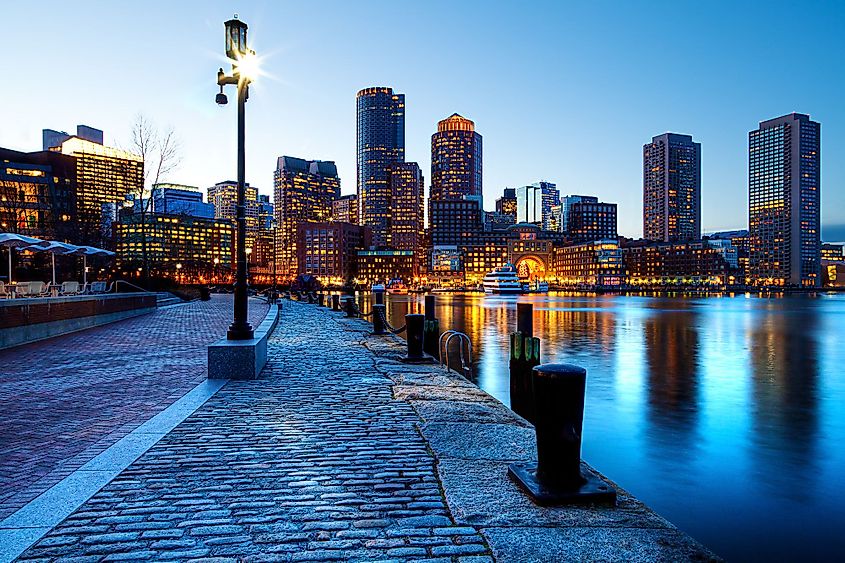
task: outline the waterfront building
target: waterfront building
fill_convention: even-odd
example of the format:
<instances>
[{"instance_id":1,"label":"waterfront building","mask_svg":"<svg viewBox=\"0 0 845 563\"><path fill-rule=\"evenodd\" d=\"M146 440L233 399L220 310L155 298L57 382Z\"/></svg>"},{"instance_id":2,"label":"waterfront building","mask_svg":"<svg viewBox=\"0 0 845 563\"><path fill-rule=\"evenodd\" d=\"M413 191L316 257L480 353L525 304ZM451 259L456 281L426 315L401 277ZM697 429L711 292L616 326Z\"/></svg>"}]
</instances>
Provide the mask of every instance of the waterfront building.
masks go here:
<instances>
[{"instance_id":1,"label":"waterfront building","mask_svg":"<svg viewBox=\"0 0 845 563\"><path fill-rule=\"evenodd\" d=\"M178 215L185 215L210 219L215 218L215 206L211 203L203 202L203 195L198 187L168 183L159 183L153 185L150 195L152 201L146 211L163 214ZM141 200L136 200L134 204L135 212L140 212Z\"/></svg>"},{"instance_id":2,"label":"waterfront building","mask_svg":"<svg viewBox=\"0 0 845 563\"><path fill-rule=\"evenodd\" d=\"M568 211L567 226L567 234L576 242L586 242L598 240L617 240L617 204L587 201L580 201L570 204Z\"/></svg>"},{"instance_id":3,"label":"waterfront building","mask_svg":"<svg viewBox=\"0 0 845 563\"><path fill-rule=\"evenodd\" d=\"M482 136L475 131L474 122L456 113L438 122L437 131L431 138L431 200L457 200L469 196L482 197Z\"/></svg>"},{"instance_id":4,"label":"waterfront building","mask_svg":"<svg viewBox=\"0 0 845 563\"><path fill-rule=\"evenodd\" d=\"M332 220L336 222L341 222L359 225L359 215L357 194L340 195L340 197L332 203Z\"/></svg>"},{"instance_id":5,"label":"waterfront building","mask_svg":"<svg viewBox=\"0 0 845 563\"><path fill-rule=\"evenodd\" d=\"M462 281L463 268L462 265L462 254L456 245L439 245L432 247L430 255L429 280L440 285L454 285L457 280Z\"/></svg>"},{"instance_id":6,"label":"waterfront building","mask_svg":"<svg viewBox=\"0 0 845 563\"><path fill-rule=\"evenodd\" d=\"M388 168L389 183L391 192L390 198L387 246L399 250L410 250L416 253L421 251L424 227L424 180L420 168L416 162L392 163Z\"/></svg>"},{"instance_id":7,"label":"waterfront building","mask_svg":"<svg viewBox=\"0 0 845 563\"><path fill-rule=\"evenodd\" d=\"M409 281L414 279L416 268L416 253L408 250L360 250L356 252L357 268L356 280L368 287L370 285L377 282L383 283L391 279L398 278Z\"/></svg>"},{"instance_id":8,"label":"waterfront building","mask_svg":"<svg viewBox=\"0 0 845 563\"><path fill-rule=\"evenodd\" d=\"M751 241L749 283L761 285L819 286L820 279L820 124L804 114L794 113L761 122L757 130L749 132L749 231Z\"/></svg>"},{"instance_id":9,"label":"waterfront building","mask_svg":"<svg viewBox=\"0 0 845 563\"><path fill-rule=\"evenodd\" d=\"M517 205L516 190L513 188L505 188L502 196L496 199L495 204L495 211L500 214L505 215L509 215L513 217L512 224L516 222L517 212Z\"/></svg>"},{"instance_id":10,"label":"waterfront building","mask_svg":"<svg viewBox=\"0 0 845 563\"><path fill-rule=\"evenodd\" d=\"M838 261L845 260L845 245L841 244L827 243L821 245L820 254L821 260Z\"/></svg>"},{"instance_id":11,"label":"waterfront building","mask_svg":"<svg viewBox=\"0 0 845 563\"><path fill-rule=\"evenodd\" d=\"M701 144L693 141L691 136L672 133L666 133L655 137L643 147L643 237L647 240L667 242L694 241L701 239Z\"/></svg>"},{"instance_id":12,"label":"waterfront building","mask_svg":"<svg viewBox=\"0 0 845 563\"><path fill-rule=\"evenodd\" d=\"M737 248L732 243L730 239L711 239L706 240L707 246L719 250L731 270L737 270L739 267L739 257Z\"/></svg>"},{"instance_id":13,"label":"waterfront building","mask_svg":"<svg viewBox=\"0 0 845 563\"><path fill-rule=\"evenodd\" d=\"M561 204L558 190L555 184L549 182L541 181L528 186L516 187L517 211L517 223L530 223L541 227L545 230L551 230L551 224L555 222L551 208Z\"/></svg>"},{"instance_id":14,"label":"waterfront building","mask_svg":"<svg viewBox=\"0 0 845 563\"><path fill-rule=\"evenodd\" d=\"M502 230L514 224L515 224L515 214L504 214L497 211L484 211L484 230Z\"/></svg>"},{"instance_id":15,"label":"waterfront building","mask_svg":"<svg viewBox=\"0 0 845 563\"><path fill-rule=\"evenodd\" d=\"M664 243L644 240L626 241L622 246L629 284L637 286L687 286L720 285L726 282L729 271L729 266L721 249L711 247L705 242Z\"/></svg>"},{"instance_id":16,"label":"waterfront building","mask_svg":"<svg viewBox=\"0 0 845 563\"><path fill-rule=\"evenodd\" d=\"M297 229L297 247L298 273L314 275L323 285L340 286L355 277L357 269L357 252L368 248L371 244L371 232L369 228L345 222L301 222Z\"/></svg>"},{"instance_id":17,"label":"waterfront building","mask_svg":"<svg viewBox=\"0 0 845 563\"><path fill-rule=\"evenodd\" d=\"M837 260L833 260L821 259L822 277L822 284L824 287L845 288L845 260L841 259Z\"/></svg>"},{"instance_id":18,"label":"waterfront building","mask_svg":"<svg viewBox=\"0 0 845 563\"><path fill-rule=\"evenodd\" d=\"M598 198L594 196L574 195L568 195L560 198L560 216L559 221L560 231L566 234L569 234L569 218L571 210L573 204L578 203L599 203Z\"/></svg>"},{"instance_id":19,"label":"waterfront building","mask_svg":"<svg viewBox=\"0 0 845 563\"><path fill-rule=\"evenodd\" d=\"M552 270L552 252L555 244L554 240L548 237L551 232L541 230L538 226L528 223L518 223L508 229L508 247L507 262L515 265L519 277L525 280L544 279L548 278Z\"/></svg>"},{"instance_id":20,"label":"waterfront building","mask_svg":"<svg viewBox=\"0 0 845 563\"><path fill-rule=\"evenodd\" d=\"M153 275L172 277L186 283L203 283L213 281L227 281L234 257L234 225L230 220L158 213L149 213L143 216L126 209L115 226L116 244L116 266L124 271L124 275L132 275L143 266L143 241L146 237L147 257L150 271ZM141 229L142 220L146 227Z\"/></svg>"},{"instance_id":21,"label":"waterfront building","mask_svg":"<svg viewBox=\"0 0 845 563\"><path fill-rule=\"evenodd\" d=\"M581 288L609 288L622 286L627 283L626 268L621 248L616 238L611 238L555 248L553 254L553 265L554 277L557 284L564 287Z\"/></svg>"},{"instance_id":22,"label":"waterfront building","mask_svg":"<svg viewBox=\"0 0 845 563\"><path fill-rule=\"evenodd\" d=\"M76 160L70 156L48 151L27 153L0 148L0 230L40 238L80 244L77 220L77 195Z\"/></svg>"},{"instance_id":23,"label":"waterfront building","mask_svg":"<svg viewBox=\"0 0 845 563\"><path fill-rule=\"evenodd\" d=\"M274 197L277 229L276 234L277 272L284 278L293 278L298 274L297 241L298 226L305 222L321 222L330 220L333 209L333 202L340 196L340 181L335 163L331 161L313 161L287 156L282 156L277 159L277 166L274 176Z\"/></svg>"},{"instance_id":24,"label":"waterfront building","mask_svg":"<svg viewBox=\"0 0 845 563\"><path fill-rule=\"evenodd\" d=\"M80 243L94 246L111 246L111 242L104 237L103 228L103 204L124 203L127 194L141 194L144 182L143 170L144 166L142 158L129 152L76 136L71 136L49 150L73 157L76 161L77 215Z\"/></svg>"},{"instance_id":25,"label":"waterfront building","mask_svg":"<svg viewBox=\"0 0 845 563\"><path fill-rule=\"evenodd\" d=\"M456 246L470 244L473 238L483 231L483 213L481 209L479 199L468 198L462 199L433 199L429 200L430 212L429 219L432 243L435 246Z\"/></svg>"},{"instance_id":26,"label":"waterfront building","mask_svg":"<svg viewBox=\"0 0 845 563\"><path fill-rule=\"evenodd\" d=\"M360 216L359 224L370 227L373 234L373 244L377 246L387 245L390 190L388 171L389 164L405 161L405 94L397 94L389 87L372 87L360 90L356 96L357 112L357 192Z\"/></svg>"}]
</instances>

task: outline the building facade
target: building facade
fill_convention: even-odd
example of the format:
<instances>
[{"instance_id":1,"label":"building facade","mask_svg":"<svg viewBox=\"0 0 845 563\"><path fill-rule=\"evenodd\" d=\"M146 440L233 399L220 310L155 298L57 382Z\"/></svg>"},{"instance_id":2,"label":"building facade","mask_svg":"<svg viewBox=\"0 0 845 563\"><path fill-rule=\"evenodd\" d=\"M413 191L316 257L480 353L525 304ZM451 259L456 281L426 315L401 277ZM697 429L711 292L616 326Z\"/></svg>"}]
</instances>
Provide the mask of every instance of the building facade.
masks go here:
<instances>
[{"instance_id":1,"label":"building facade","mask_svg":"<svg viewBox=\"0 0 845 563\"><path fill-rule=\"evenodd\" d=\"M372 228L373 244L383 246L387 244L390 189L388 175L388 166L394 163L405 162L405 95L392 92L392 88L384 87L370 87L357 92L357 192L360 216L359 224Z\"/></svg>"},{"instance_id":2,"label":"building facade","mask_svg":"<svg viewBox=\"0 0 845 563\"><path fill-rule=\"evenodd\" d=\"M821 245L820 254L821 260L840 261L845 260L845 245L841 244L827 243Z\"/></svg>"},{"instance_id":3,"label":"building facade","mask_svg":"<svg viewBox=\"0 0 845 563\"><path fill-rule=\"evenodd\" d=\"M643 237L647 240L666 242L695 241L701 239L701 144L693 141L691 136L672 133L666 133L655 137L643 147Z\"/></svg>"},{"instance_id":4,"label":"building facade","mask_svg":"<svg viewBox=\"0 0 845 563\"><path fill-rule=\"evenodd\" d=\"M359 225L359 210L357 194L349 194L343 195L333 202L332 207L332 220L336 222L341 222Z\"/></svg>"},{"instance_id":5,"label":"building facade","mask_svg":"<svg viewBox=\"0 0 845 563\"><path fill-rule=\"evenodd\" d=\"M629 242L623 245L623 254L630 284L636 286L658 287L669 286L717 286L728 282L729 266L721 249L711 247L705 242L677 243L658 243L642 240Z\"/></svg>"},{"instance_id":6,"label":"building facade","mask_svg":"<svg viewBox=\"0 0 845 563\"><path fill-rule=\"evenodd\" d=\"M502 196L496 199L495 204L495 211L500 214L505 215L509 215L513 217L512 224L516 222L517 212L517 205L516 190L513 188L505 188Z\"/></svg>"},{"instance_id":7,"label":"building facade","mask_svg":"<svg viewBox=\"0 0 845 563\"><path fill-rule=\"evenodd\" d=\"M581 201L570 205L567 222L567 232L574 242L586 242L600 240L616 240L618 236L617 231L617 205L613 203L593 202Z\"/></svg>"},{"instance_id":8,"label":"building facade","mask_svg":"<svg viewBox=\"0 0 845 563\"><path fill-rule=\"evenodd\" d=\"M167 183L154 184L150 195L151 201L147 210L156 213L175 215L186 215L211 219L215 218L215 209L213 204L204 202L202 194L198 187ZM136 212L140 211L141 201L136 201L134 205Z\"/></svg>"},{"instance_id":9,"label":"building facade","mask_svg":"<svg viewBox=\"0 0 845 563\"><path fill-rule=\"evenodd\" d=\"M467 196L482 197L482 136L475 131L474 122L456 113L438 122L437 131L431 138L431 196L432 200L461 199Z\"/></svg>"},{"instance_id":10,"label":"building facade","mask_svg":"<svg viewBox=\"0 0 845 563\"><path fill-rule=\"evenodd\" d=\"M72 136L49 150L73 157L76 161L77 215L80 243L88 245L110 247L112 242L104 236L104 224L103 205L124 203L128 194L142 194L144 182L144 164L141 157L131 153L78 137Z\"/></svg>"},{"instance_id":11,"label":"building facade","mask_svg":"<svg viewBox=\"0 0 845 563\"><path fill-rule=\"evenodd\" d=\"M597 240L581 244L558 247L553 250L553 268L556 284L564 287L591 288L609 288L622 286L627 283L626 269L621 249L616 238Z\"/></svg>"},{"instance_id":12,"label":"building facade","mask_svg":"<svg viewBox=\"0 0 845 563\"><path fill-rule=\"evenodd\" d=\"M414 162L406 162L389 165L389 184L391 189L389 223L387 244L390 248L398 250L410 250L418 254L422 246L424 227L424 179L419 166Z\"/></svg>"},{"instance_id":13,"label":"building facade","mask_svg":"<svg viewBox=\"0 0 845 563\"><path fill-rule=\"evenodd\" d=\"M527 223L536 225L546 230L550 230L551 225L556 222L553 216L552 207L560 205L559 191L554 183L542 181L528 186L516 187L517 211L517 223Z\"/></svg>"},{"instance_id":14,"label":"building facade","mask_svg":"<svg viewBox=\"0 0 845 563\"><path fill-rule=\"evenodd\" d=\"M0 148L0 230L34 237L80 244L77 220L77 205L76 162L74 158L53 152L46 151L26 153Z\"/></svg>"},{"instance_id":15,"label":"building facade","mask_svg":"<svg viewBox=\"0 0 845 563\"><path fill-rule=\"evenodd\" d=\"M340 181L335 163L331 161L313 161L287 156L278 157L274 180L274 197L277 229L276 236L277 274L285 279L296 277L299 264L297 250L299 225L306 222L322 222L330 220L333 210L333 204L340 196Z\"/></svg>"},{"instance_id":16,"label":"building facade","mask_svg":"<svg viewBox=\"0 0 845 563\"><path fill-rule=\"evenodd\" d=\"M469 244L483 231L483 213L480 206L480 201L476 199L446 199L442 200L430 199L429 203L430 209L429 218L432 246L457 246Z\"/></svg>"},{"instance_id":17,"label":"building facade","mask_svg":"<svg viewBox=\"0 0 845 563\"><path fill-rule=\"evenodd\" d=\"M791 114L761 122L758 129L749 133L749 234L750 238L749 283L762 285L818 287L820 282L820 125L805 114Z\"/></svg>"},{"instance_id":18,"label":"building facade","mask_svg":"<svg viewBox=\"0 0 845 563\"><path fill-rule=\"evenodd\" d=\"M143 265L143 239L146 238L147 256L150 272L154 275L176 278L187 283L223 282L228 280L234 257L234 225L230 220L155 213L142 214L129 212L123 214L115 225L116 239L116 265L127 275L133 275ZM146 227L141 229L142 220Z\"/></svg>"},{"instance_id":19,"label":"building facade","mask_svg":"<svg viewBox=\"0 0 845 563\"><path fill-rule=\"evenodd\" d=\"M416 256L414 252L406 250L361 250L356 253L357 263L357 271L356 278L358 282L368 286L373 283L387 281L394 278L399 278L406 281L413 280L416 269Z\"/></svg>"},{"instance_id":20,"label":"building facade","mask_svg":"<svg viewBox=\"0 0 845 563\"><path fill-rule=\"evenodd\" d=\"M228 220L236 225L237 189L237 181L222 181L207 189L207 199L214 207L215 218ZM251 253L257 236L259 225L259 214L258 189L245 183L246 250Z\"/></svg>"},{"instance_id":21,"label":"building facade","mask_svg":"<svg viewBox=\"0 0 845 563\"><path fill-rule=\"evenodd\" d=\"M371 243L371 229L345 222L306 222L298 225L297 257L299 274L309 274L314 276L324 285L337 286L342 285L355 277L357 269L357 253L369 247Z\"/></svg>"}]
</instances>

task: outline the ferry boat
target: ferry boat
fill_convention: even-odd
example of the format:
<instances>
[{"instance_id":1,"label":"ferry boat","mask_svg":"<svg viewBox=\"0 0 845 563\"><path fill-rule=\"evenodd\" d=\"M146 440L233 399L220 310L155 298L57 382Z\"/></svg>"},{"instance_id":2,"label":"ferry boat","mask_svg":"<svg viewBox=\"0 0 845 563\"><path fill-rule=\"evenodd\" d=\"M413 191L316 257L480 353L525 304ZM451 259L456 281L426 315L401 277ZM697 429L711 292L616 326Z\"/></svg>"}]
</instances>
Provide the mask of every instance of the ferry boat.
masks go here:
<instances>
[{"instance_id":1,"label":"ferry boat","mask_svg":"<svg viewBox=\"0 0 845 563\"><path fill-rule=\"evenodd\" d=\"M397 278L389 281L386 287L388 293L394 295L407 295L409 292L408 288L401 280Z\"/></svg>"},{"instance_id":2,"label":"ferry boat","mask_svg":"<svg viewBox=\"0 0 845 563\"><path fill-rule=\"evenodd\" d=\"M508 263L492 271L485 275L483 279L483 287L485 293L498 294L518 294L523 293L523 287L518 277L516 269L512 264Z\"/></svg>"}]
</instances>

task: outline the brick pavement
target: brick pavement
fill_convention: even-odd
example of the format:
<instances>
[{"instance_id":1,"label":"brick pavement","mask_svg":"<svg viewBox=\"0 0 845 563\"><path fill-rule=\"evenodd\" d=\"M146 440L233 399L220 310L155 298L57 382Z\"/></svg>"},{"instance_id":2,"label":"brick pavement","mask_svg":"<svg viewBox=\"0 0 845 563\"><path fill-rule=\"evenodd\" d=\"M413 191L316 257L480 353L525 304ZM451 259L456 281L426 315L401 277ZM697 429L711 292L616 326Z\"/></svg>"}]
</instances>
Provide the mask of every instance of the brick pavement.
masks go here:
<instances>
[{"instance_id":1,"label":"brick pavement","mask_svg":"<svg viewBox=\"0 0 845 563\"><path fill-rule=\"evenodd\" d=\"M212 300L162 309L150 314L6 350L0 351L0 513L0 520L25 504L178 399L205 378L207 344L223 336L231 320L231 295L214 295ZM265 316L268 305L254 299L250 304L250 319L254 324Z\"/></svg>"},{"instance_id":2,"label":"brick pavement","mask_svg":"<svg viewBox=\"0 0 845 563\"><path fill-rule=\"evenodd\" d=\"M76 558L80 560L187 560L195 558L274 560L285 561L375 560L490 561L489 549L475 527L455 524L438 481L435 458L419 431L421 419L409 402L393 398L393 381L379 372L376 358L361 342L363 334L329 318L329 313L291 314L308 306L290 303L269 345L269 360L261 381L232 381L55 529L22 555L21 560Z\"/></svg>"}]
</instances>

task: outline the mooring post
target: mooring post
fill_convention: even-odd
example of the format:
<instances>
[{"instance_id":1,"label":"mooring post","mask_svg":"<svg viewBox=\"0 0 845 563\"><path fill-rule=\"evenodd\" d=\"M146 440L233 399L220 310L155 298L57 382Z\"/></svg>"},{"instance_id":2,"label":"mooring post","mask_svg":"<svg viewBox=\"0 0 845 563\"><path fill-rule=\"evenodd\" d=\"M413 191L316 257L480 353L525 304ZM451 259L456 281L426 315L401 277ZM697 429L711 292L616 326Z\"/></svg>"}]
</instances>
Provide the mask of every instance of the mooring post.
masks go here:
<instances>
[{"instance_id":1,"label":"mooring post","mask_svg":"<svg viewBox=\"0 0 845 563\"><path fill-rule=\"evenodd\" d=\"M582 471L580 460L586 378L586 369L570 364L543 364L532 369L534 422L537 445L537 463L514 463L509 468L509 474L539 504L604 503L616 503L616 490L596 475Z\"/></svg>"},{"instance_id":2,"label":"mooring post","mask_svg":"<svg viewBox=\"0 0 845 563\"><path fill-rule=\"evenodd\" d=\"M379 289L373 291L374 297L374 303L377 304L384 304L384 290Z\"/></svg>"},{"instance_id":3,"label":"mooring post","mask_svg":"<svg viewBox=\"0 0 845 563\"><path fill-rule=\"evenodd\" d=\"M325 295L322 291L318 295L318 306L320 307L324 307L325 305Z\"/></svg>"},{"instance_id":4,"label":"mooring post","mask_svg":"<svg viewBox=\"0 0 845 563\"><path fill-rule=\"evenodd\" d=\"M438 351L440 333L439 326L439 321L436 317L435 305L436 303L434 295L425 295L425 301L424 334L423 338L424 352L439 362L439 349Z\"/></svg>"},{"instance_id":5,"label":"mooring post","mask_svg":"<svg viewBox=\"0 0 845 563\"><path fill-rule=\"evenodd\" d=\"M381 335L385 334L384 316L386 312L385 309L385 305L377 303L373 305L372 317L373 315L373 335Z\"/></svg>"},{"instance_id":6,"label":"mooring post","mask_svg":"<svg viewBox=\"0 0 845 563\"><path fill-rule=\"evenodd\" d=\"M331 297L332 301L332 310L335 311L340 311L339 298L341 297L337 294L333 294Z\"/></svg>"},{"instance_id":7,"label":"mooring post","mask_svg":"<svg viewBox=\"0 0 845 563\"><path fill-rule=\"evenodd\" d=\"M406 314L405 316L407 335L407 354L403 361L413 363L419 363L431 361L431 358L425 355L423 350L424 342L424 329L425 317L421 314Z\"/></svg>"},{"instance_id":8,"label":"mooring post","mask_svg":"<svg viewBox=\"0 0 845 563\"><path fill-rule=\"evenodd\" d=\"M510 334L510 353L509 358L510 380L510 400L512 410L530 422L534 422L532 391L532 368L540 364L540 339L533 336L533 305L529 303L517 303L517 331Z\"/></svg>"},{"instance_id":9,"label":"mooring post","mask_svg":"<svg viewBox=\"0 0 845 563\"><path fill-rule=\"evenodd\" d=\"M346 315L349 319L355 317L355 313L354 296L348 295L344 297L345 303L345 307Z\"/></svg>"}]
</instances>

